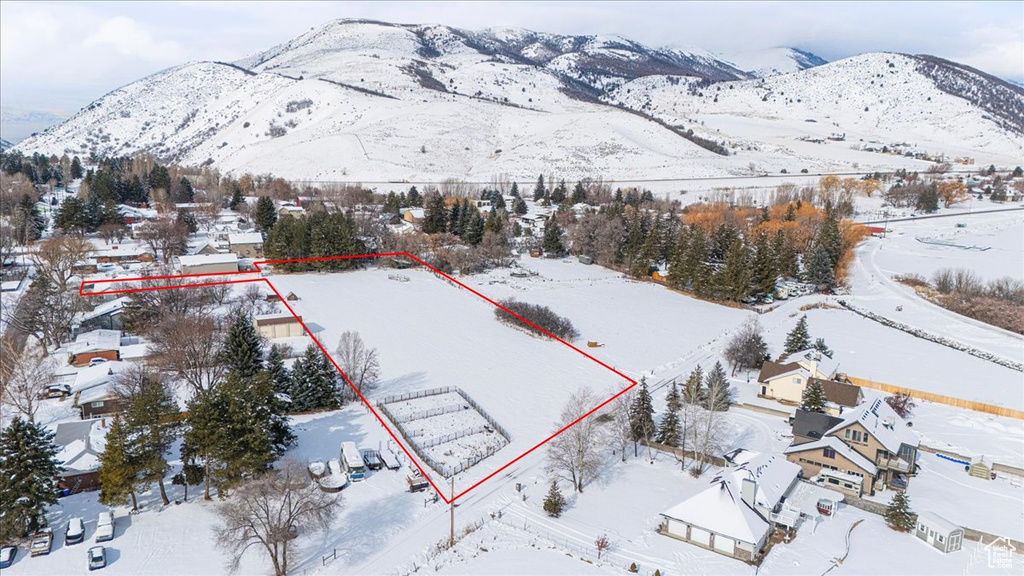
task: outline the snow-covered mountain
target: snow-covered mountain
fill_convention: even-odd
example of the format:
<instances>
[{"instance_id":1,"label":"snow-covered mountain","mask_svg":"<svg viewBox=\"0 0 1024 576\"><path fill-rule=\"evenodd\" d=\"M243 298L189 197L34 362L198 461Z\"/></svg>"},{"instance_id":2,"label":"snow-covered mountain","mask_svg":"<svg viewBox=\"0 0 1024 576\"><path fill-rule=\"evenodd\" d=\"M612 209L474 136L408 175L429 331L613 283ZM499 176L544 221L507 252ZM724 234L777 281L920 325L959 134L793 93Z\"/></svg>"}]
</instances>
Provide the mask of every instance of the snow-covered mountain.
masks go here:
<instances>
[{"instance_id":1,"label":"snow-covered mountain","mask_svg":"<svg viewBox=\"0 0 1024 576\"><path fill-rule=\"evenodd\" d=\"M748 51L732 55L727 59L737 68L757 77L763 77L794 72L826 64L826 60L812 53L795 48L787 47L779 47L764 50Z\"/></svg>"},{"instance_id":2,"label":"snow-covered mountain","mask_svg":"<svg viewBox=\"0 0 1024 576\"><path fill-rule=\"evenodd\" d=\"M41 131L60 122L66 118L46 111L32 110L26 110L3 107L0 111L0 134L5 140L17 142L27 137L32 133Z\"/></svg>"},{"instance_id":3,"label":"snow-covered mountain","mask_svg":"<svg viewBox=\"0 0 1024 576\"><path fill-rule=\"evenodd\" d=\"M525 179L541 172L624 180L716 176L809 168L815 171L925 164L856 149L859 141L911 142L932 152L972 156L995 164L1016 163L1022 153L1024 90L970 68L936 58L890 54L870 54L761 79L705 52L655 49L616 36L568 36L505 28L471 31L436 25L403 25L361 20L336 20L276 47L235 62L198 62L167 69L104 95L67 121L17 145L25 152L127 154L142 151L189 164L212 164L224 172L270 173L297 180L417 181L458 177L484 181L499 173ZM847 132L842 145L810 145L805 140Z\"/></svg>"},{"instance_id":4,"label":"snow-covered mountain","mask_svg":"<svg viewBox=\"0 0 1024 576\"><path fill-rule=\"evenodd\" d=\"M12 143L4 139L0 138L0 151L9 149L13 147Z\"/></svg>"}]
</instances>

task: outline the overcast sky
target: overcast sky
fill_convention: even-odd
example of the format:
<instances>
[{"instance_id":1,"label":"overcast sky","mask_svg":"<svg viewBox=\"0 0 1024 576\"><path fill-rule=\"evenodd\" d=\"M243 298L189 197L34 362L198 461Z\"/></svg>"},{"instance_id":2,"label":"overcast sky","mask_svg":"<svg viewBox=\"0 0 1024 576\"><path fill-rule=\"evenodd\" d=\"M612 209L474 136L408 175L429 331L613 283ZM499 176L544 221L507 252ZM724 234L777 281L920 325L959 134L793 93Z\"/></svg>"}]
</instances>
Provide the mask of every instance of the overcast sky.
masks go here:
<instances>
[{"instance_id":1,"label":"overcast sky","mask_svg":"<svg viewBox=\"0 0 1024 576\"><path fill-rule=\"evenodd\" d=\"M869 51L892 51L934 54L970 65L1005 78L1024 82L1024 2L851 3L757 2L696 3L640 2L466 2L280 2L56 3L0 1L0 99L4 108L43 110L66 116L117 87L167 67L194 60L233 60L276 45L336 17L363 17L403 23L438 23L474 29L496 26L515 26L556 33L619 34L652 46L697 47L724 55L777 46L792 46L809 50L831 60Z\"/></svg>"}]
</instances>

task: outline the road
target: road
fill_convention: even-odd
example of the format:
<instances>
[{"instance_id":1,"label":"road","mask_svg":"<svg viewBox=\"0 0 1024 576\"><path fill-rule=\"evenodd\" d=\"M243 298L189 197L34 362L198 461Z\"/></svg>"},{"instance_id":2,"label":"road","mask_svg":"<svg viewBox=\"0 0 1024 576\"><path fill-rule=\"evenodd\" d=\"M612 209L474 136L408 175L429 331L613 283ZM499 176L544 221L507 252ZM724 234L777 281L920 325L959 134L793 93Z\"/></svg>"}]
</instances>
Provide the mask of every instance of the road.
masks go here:
<instances>
[{"instance_id":1,"label":"road","mask_svg":"<svg viewBox=\"0 0 1024 576\"><path fill-rule=\"evenodd\" d=\"M923 220L925 219L955 217L959 218L984 214L989 214L1002 212L1019 211L1024 210L1024 206L1020 207L996 209L992 210L974 211L966 213L956 213L929 215L904 218L898 218L859 222L866 225L871 224L884 224L898 222Z\"/></svg>"}]
</instances>

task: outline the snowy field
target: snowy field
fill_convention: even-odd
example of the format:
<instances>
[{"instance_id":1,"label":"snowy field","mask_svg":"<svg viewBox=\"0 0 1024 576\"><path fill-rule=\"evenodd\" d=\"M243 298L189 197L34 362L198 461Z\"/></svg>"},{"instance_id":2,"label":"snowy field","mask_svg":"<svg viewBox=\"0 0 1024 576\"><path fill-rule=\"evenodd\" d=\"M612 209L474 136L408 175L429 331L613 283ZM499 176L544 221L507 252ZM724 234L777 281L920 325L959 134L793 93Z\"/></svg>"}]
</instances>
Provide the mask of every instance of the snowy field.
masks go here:
<instances>
[{"instance_id":1,"label":"snowy field","mask_svg":"<svg viewBox=\"0 0 1024 576\"><path fill-rule=\"evenodd\" d=\"M420 269L407 269L408 283L388 280L389 271L373 269L351 273L329 274L273 275L271 281L280 293L294 292L300 300L290 304L304 320L324 327L318 338L331 351L343 331L356 330L368 345L379 349L383 380L370 399L443 386L458 386L511 434L511 444L501 450L502 458L492 457L471 468L461 481L466 487L537 444L555 430L555 424L569 394L584 385L606 398L628 386L629 382L558 342L539 339L495 320L493 305ZM444 430L430 431L426 436L440 436L450 431L447 422Z\"/></svg>"}]
</instances>

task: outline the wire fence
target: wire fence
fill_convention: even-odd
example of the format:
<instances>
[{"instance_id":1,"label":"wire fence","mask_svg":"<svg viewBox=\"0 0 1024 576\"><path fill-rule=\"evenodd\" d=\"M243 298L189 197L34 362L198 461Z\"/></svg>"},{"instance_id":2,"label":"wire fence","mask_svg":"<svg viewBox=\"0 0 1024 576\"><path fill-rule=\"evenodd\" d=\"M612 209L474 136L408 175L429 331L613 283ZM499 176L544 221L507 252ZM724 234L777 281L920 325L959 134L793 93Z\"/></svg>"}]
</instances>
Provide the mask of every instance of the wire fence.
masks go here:
<instances>
[{"instance_id":1,"label":"wire fence","mask_svg":"<svg viewBox=\"0 0 1024 576\"><path fill-rule=\"evenodd\" d=\"M393 422L399 433L405 439L407 444L421 460L445 478L449 478L468 469L496 452L511 442L511 435L473 400L457 387L449 386L384 397L377 402L378 407L385 416ZM441 437L431 438L425 441L414 441L427 433L423 428L409 429L405 424L422 418L408 418L412 415L404 415L402 419L397 418L388 407L389 404L441 394L455 392L487 422L487 426L479 426L465 429ZM426 449L473 434L494 431L501 436L503 441L488 447L481 452L454 465L442 463L426 453ZM452 406L447 406L419 412L426 413L437 411L436 415L454 411L446 410ZM463 409L463 406L456 404L454 409Z\"/></svg>"},{"instance_id":2,"label":"wire fence","mask_svg":"<svg viewBox=\"0 0 1024 576\"><path fill-rule=\"evenodd\" d=\"M467 409L469 407L461 403L438 407L431 409L418 411L402 415L401 418L402 423L405 423L460 411Z\"/></svg>"}]
</instances>

